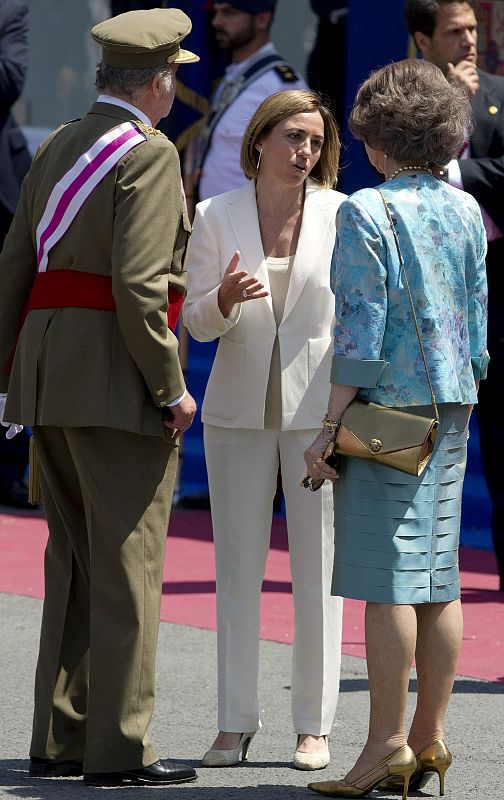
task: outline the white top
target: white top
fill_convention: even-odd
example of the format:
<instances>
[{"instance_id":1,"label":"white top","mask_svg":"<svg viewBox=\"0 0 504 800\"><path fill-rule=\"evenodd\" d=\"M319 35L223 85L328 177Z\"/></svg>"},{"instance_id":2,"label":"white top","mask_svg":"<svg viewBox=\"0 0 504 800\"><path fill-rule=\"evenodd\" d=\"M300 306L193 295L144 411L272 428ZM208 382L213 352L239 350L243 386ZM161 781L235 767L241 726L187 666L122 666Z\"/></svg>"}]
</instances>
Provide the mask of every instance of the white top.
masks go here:
<instances>
[{"instance_id":1,"label":"white top","mask_svg":"<svg viewBox=\"0 0 504 800\"><path fill-rule=\"evenodd\" d=\"M272 303L273 310L277 327L280 325L283 315L287 295L294 256L289 256L284 258L268 257L266 259L268 270Z\"/></svg>"},{"instance_id":2,"label":"white top","mask_svg":"<svg viewBox=\"0 0 504 800\"><path fill-rule=\"evenodd\" d=\"M204 200L210 197L235 189L245 184L247 180L240 166L240 153L243 134L247 125L256 109L265 98L276 92L287 89L307 89L306 83L302 79L286 83L273 67L248 85L226 110L216 125L204 163L199 186L199 199ZM269 42L247 59L236 64L231 64L226 70L224 80L231 80L248 69L253 63L277 52L273 44Z\"/></svg>"},{"instance_id":3,"label":"white top","mask_svg":"<svg viewBox=\"0 0 504 800\"><path fill-rule=\"evenodd\" d=\"M294 259L294 255L283 258L270 257L266 258L273 311L277 328L278 329L284 314L285 305ZM264 427L280 430L282 421L281 361L279 342L277 332L272 353L266 398Z\"/></svg>"}]
</instances>

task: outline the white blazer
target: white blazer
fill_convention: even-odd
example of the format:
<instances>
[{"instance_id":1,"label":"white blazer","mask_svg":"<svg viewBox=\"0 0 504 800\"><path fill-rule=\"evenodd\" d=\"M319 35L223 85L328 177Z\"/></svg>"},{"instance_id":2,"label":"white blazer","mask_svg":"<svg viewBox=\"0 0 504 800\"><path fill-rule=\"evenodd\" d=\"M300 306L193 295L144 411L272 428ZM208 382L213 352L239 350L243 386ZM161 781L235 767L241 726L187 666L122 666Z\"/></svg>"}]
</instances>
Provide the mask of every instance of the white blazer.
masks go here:
<instances>
[{"instance_id":1,"label":"white blazer","mask_svg":"<svg viewBox=\"0 0 504 800\"><path fill-rule=\"evenodd\" d=\"M238 269L244 269L258 278L269 292L269 277L260 234L254 180L240 188L197 204L189 255L187 296L183 308L184 323L194 338L200 341L220 340L206 390L202 410L202 422L226 428L263 429L265 404L271 358L277 330L270 296L236 305L227 320L218 309L217 295L224 273L235 250L242 254ZM336 210L345 197L342 193L321 188L308 179L301 228L282 319L278 328L281 368L282 410L282 430L317 429L326 410L330 386L334 297L330 288L330 266L334 243Z\"/></svg>"}]
</instances>

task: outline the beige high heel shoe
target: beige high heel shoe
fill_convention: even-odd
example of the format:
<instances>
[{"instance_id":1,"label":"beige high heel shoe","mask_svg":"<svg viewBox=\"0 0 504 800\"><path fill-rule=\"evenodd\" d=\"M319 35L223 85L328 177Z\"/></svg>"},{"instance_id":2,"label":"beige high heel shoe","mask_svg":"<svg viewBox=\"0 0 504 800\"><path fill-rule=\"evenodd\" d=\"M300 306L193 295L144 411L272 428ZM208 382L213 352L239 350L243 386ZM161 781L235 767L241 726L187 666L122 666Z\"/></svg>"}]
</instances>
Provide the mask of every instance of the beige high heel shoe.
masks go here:
<instances>
[{"instance_id":1,"label":"beige high heel shoe","mask_svg":"<svg viewBox=\"0 0 504 800\"><path fill-rule=\"evenodd\" d=\"M255 735L256 731L251 732L242 733L236 748L227 750L210 748L204 755L202 759L202 767L226 767L235 765L239 763L241 753L241 760L246 761L248 757L248 751L251 740Z\"/></svg>"},{"instance_id":2,"label":"beige high heel shoe","mask_svg":"<svg viewBox=\"0 0 504 800\"><path fill-rule=\"evenodd\" d=\"M445 790L445 775L446 771L452 763L452 755L446 746L443 740L439 739L433 741L429 746L425 748L416 756L417 760L417 766L414 773L410 779L409 785L410 789L414 791L425 787L434 773L438 773L440 796L444 796ZM380 785L380 788L391 790L400 790L400 780L395 776L389 778Z\"/></svg>"},{"instance_id":3,"label":"beige high heel shoe","mask_svg":"<svg viewBox=\"0 0 504 800\"><path fill-rule=\"evenodd\" d=\"M293 758L293 766L298 769L303 770L316 770L325 768L330 762L330 756L328 744L328 736L324 736L325 744L324 752L312 753L301 752L296 749ZM298 736L298 745L299 743L300 736Z\"/></svg>"},{"instance_id":4,"label":"beige high heel shoe","mask_svg":"<svg viewBox=\"0 0 504 800\"><path fill-rule=\"evenodd\" d=\"M331 781L311 783L308 788L325 796L347 798L359 798L364 797L388 777L395 776L403 782L403 800L407 800L409 781L417 766L417 760L409 745L404 745L375 765L351 784L344 779L340 781ZM365 784L360 787L356 784ZM378 777L371 778L378 774Z\"/></svg>"}]
</instances>

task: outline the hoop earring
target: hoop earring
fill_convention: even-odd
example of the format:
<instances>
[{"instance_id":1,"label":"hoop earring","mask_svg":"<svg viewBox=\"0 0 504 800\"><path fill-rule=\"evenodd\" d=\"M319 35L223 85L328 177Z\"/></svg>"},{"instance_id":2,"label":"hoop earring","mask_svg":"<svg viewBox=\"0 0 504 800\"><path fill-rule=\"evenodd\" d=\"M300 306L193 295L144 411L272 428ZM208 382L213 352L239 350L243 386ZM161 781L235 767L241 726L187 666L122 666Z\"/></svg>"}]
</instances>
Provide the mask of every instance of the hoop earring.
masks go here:
<instances>
[{"instance_id":1,"label":"hoop earring","mask_svg":"<svg viewBox=\"0 0 504 800\"><path fill-rule=\"evenodd\" d=\"M260 166L263 149L261 148L259 151L258 159L257 160L256 169L257 173L259 172L259 168Z\"/></svg>"}]
</instances>

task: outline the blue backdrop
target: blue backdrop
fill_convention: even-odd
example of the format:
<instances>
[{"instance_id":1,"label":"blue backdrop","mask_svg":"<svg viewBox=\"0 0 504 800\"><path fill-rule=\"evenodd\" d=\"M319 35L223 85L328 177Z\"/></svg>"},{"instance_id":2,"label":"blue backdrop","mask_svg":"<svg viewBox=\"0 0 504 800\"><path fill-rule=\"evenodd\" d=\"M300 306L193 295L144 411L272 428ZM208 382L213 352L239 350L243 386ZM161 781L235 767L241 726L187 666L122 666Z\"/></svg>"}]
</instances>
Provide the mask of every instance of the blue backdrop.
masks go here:
<instances>
[{"instance_id":1,"label":"blue backdrop","mask_svg":"<svg viewBox=\"0 0 504 800\"><path fill-rule=\"evenodd\" d=\"M406 58L408 49L408 34L403 18L404 0L387 0L386 4L374 0L349 0L349 11L347 19L347 32L345 86L345 119L347 119L358 87L369 76L370 72L390 62ZM365 186L373 185L379 182L378 174L369 166L362 143L355 141L344 126L342 133L343 144L342 167L340 178L340 189L348 194Z\"/></svg>"}]
</instances>

